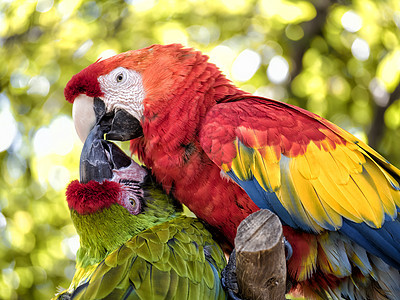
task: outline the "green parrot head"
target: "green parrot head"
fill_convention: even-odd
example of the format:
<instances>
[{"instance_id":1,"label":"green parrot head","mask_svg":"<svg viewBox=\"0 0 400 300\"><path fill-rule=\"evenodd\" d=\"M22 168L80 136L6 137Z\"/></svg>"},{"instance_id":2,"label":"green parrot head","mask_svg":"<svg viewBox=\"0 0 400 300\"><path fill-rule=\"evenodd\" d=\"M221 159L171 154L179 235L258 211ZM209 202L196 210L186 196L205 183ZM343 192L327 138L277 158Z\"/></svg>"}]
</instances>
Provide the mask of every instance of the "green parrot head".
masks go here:
<instances>
[{"instance_id":1,"label":"green parrot head","mask_svg":"<svg viewBox=\"0 0 400 300\"><path fill-rule=\"evenodd\" d=\"M77 254L77 262L81 267L99 262L129 239L139 233L158 224L174 218L180 215L181 207L175 200L163 193L161 188L154 182L147 170L137 164L113 143L104 140L102 130L99 126L95 126L87 138L83 147L80 162L80 181L76 180L71 182L67 188L66 197L73 223L80 237L80 248Z\"/></svg>"}]
</instances>

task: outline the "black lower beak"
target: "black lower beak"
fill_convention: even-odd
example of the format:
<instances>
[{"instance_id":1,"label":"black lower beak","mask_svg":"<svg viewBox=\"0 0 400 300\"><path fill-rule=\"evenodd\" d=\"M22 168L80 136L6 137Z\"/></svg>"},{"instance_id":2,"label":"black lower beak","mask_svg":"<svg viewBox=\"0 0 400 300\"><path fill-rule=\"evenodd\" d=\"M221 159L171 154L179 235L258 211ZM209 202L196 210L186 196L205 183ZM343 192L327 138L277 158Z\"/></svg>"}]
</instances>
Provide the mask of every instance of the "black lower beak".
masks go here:
<instances>
[{"instance_id":1,"label":"black lower beak","mask_svg":"<svg viewBox=\"0 0 400 300\"><path fill-rule=\"evenodd\" d=\"M99 182L113 178L113 170L129 166L131 163L131 158L126 155L119 147L112 143L103 139L104 132L100 125L96 125L91 131L85 141L82 151L80 161L80 183L86 183L92 180Z\"/></svg>"},{"instance_id":2,"label":"black lower beak","mask_svg":"<svg viewBox=\"0 0 400 300\"><path fill-rule=\"evenodd\" d=\"M118 110L115 114L114 118L113 118L110 131L106 133L106 139L110 140L114 140L125 141L130 140L142 136L143 134L142 128L140 122L130 114L123 110Z\"/></svg>"},{"instance_id":3,"label":"black lower beak","mask_svg":"<svg viewBox=\"0 0 400 300\"><path fill-rule=\"evenodd\" d=\"M106 113L105 106L104 102L99 98L95 98L94 103L94 109L96 114L97 122L101 127L105 134L107 140L112 140L125 141L133 139L143 135L142 125L141 127L140 121L127 112L123 110L117 110L116 112Z\"/></svg>"}]
</instances>

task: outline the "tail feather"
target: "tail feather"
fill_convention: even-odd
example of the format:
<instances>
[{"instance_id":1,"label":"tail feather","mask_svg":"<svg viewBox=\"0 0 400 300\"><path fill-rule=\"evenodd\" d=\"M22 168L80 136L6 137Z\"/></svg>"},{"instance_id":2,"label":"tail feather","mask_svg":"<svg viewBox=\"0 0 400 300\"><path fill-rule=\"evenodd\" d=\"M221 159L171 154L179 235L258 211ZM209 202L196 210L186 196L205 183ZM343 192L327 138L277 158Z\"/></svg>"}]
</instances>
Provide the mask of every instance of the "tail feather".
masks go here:
<instances>
[{"instance_id":1,"label":"tail feather","mask_svg":"<svg viewBox=\"0 0 400 300\"><path fill-rule=\"evenodd\" d=\"M383 292L389 299L396 300L400 299L400 272L396 269L389 265L379 258L371 255L371 261L373 262L375 275L376 275L378 284Z\"/></svg>"}]
</instances>

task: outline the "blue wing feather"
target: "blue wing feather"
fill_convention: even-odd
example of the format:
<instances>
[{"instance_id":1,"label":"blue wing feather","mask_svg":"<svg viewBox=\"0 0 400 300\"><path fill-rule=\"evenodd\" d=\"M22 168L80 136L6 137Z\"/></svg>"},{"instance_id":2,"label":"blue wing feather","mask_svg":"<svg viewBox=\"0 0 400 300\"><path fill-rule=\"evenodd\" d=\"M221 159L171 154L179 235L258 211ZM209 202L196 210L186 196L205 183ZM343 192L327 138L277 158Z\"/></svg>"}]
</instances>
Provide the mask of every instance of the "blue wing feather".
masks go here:
<instances>
[{"instance_id":1,"label":"blue wing feather","mask_svg":"<svg viewBox=\"0 0 400 300\"><path fill-rule=\"evenodd\" d=\"M400 270L400 255L399 242L395 236L400 236L400 224L399 220L385 222L382 228L376 229L370 227L364 223L356 223L348 220L344 220L342 228L338 231L346 235L351 239L363 247L369 252L380 258L390 265Z\"/></svg>"},{"instance_id":2,"label":"blue wing feather","mask_svg":"<svg viewBox=\"0 0 400 300\"><path fill-rule=\"evenodd\" d=\"M304 230L309 232L309 228L305 226L302 222L296 221L293 218L283 206L279 200L274 192L271 193L267 192L263 189L255 178L253 178L250 180L243 181L238 178L233 171L229 171L227 174L240 186L243 188L252 200L259 208L263 209L267 209L273 212L278 215L283 225L287 225L291 227Z\"/></svg>"}]
</instances>

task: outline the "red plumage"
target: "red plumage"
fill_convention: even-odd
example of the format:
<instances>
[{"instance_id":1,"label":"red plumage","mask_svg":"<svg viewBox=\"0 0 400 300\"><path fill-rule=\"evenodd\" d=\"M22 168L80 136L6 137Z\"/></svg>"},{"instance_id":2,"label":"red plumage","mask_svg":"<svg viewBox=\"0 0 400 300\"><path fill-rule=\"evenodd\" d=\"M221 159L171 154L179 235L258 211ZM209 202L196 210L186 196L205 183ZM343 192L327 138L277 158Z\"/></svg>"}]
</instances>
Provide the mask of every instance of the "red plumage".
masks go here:
<instances>
[{"instance_id":1,"label":"red plumage","mask_svg":"<svg viewBox=\"0 0 400 300\"><path fill-rule=\"evenodd\" d=\"M66 192L66 198L69 208L76 210L80 214L91 214L106 208L117 202L121 193L121 185L115 182L111 181L105 181L101 183L94 181L90 181L86 184L82 184L77 180L73 180L68 186Z\"/></svg>"},{"instance_id":2,"label":"red plumage","mask_svg":"<svg viewBox=\"0 0 400 300\"><path fill-rule=\"evenodd\" d=\"M101 91L100 86L97 80L98 76L102 75L104 70L103 66L95 63L83 70L79 73L73 76L69 82L64 90L64 95L67 101L72 103L76 97L80 94L85 94L90 97L99 97L103 95Z\"/></svg>"},{"instance_id":3,"label":"red plumage","mask_svg":"<svg viewBox=\"0 0 400 300\"><path fill-rule=\"evenodd\" d=\"M325 140L327 136L319 130L327 127L315 121L316 115L307 112L308 115L297 114L292 106L274 101L252 96L247 96L244 98L239 96L228 98L231 102L219 104L211 108L208 112L205 121L206 127L202 129L200 138L204 150L211 155L211 159L218 165L230 162L236 155L236 151L230 150L231 155L227 155L223 148L218 145L213 148L213 144L216 140L225 147L229 147L229 142L233 141L237 137L245 146L256 149L266 146L277 146L277 155L282 154L289 157L294 157L304 154L306 147L311 140L317 143ZM329 137L333 148L339 143L344 144L344 140L332 133ZM224 150L224 154L219 153ZM268 127L268 131L264 130Z\"/></svg>"}]
</instances>

